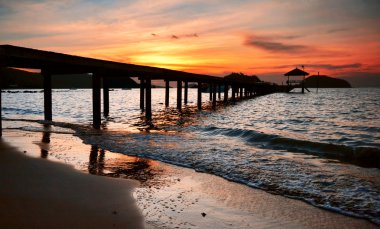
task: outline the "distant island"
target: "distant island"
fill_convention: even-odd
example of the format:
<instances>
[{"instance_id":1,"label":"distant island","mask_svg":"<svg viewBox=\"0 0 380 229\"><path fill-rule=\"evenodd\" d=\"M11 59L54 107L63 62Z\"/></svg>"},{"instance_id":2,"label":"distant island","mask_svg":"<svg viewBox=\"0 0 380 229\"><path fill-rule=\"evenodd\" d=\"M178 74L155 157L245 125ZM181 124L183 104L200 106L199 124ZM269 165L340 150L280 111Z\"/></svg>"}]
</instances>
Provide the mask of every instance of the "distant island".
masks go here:
<instances>
[{"instance_id":1,"label":"distant island","mask_svg":"<svg viewBox=\"0 0 380 229\"><path fill-rule=\"evenodd\" d=\"M41 73L35 73L13 68L0 68L0 74L2 78L2 89L43 89L43 79ZM61 89L82 88L92 88L92 83L91 76L82 74L78 74L76 75L68 75L52 76L52 84L53 88ZM110 77L109 84L110 88L136 88L140 86L136 82L129 78L115 77Z\"/></svg>"},{"instance_id":2,"label":"distant island","mask_svg":"<svg viewBox=\"0 0 380 229\"><path fill-rule=\"evenodd\" d=\"M351 87L350 83L345 80L336 78L334 78L324 75L312 75L305 79L305 87L308 88L318 88L316 87L323 88L351 88Z\"/></svg>"}]
</instances>

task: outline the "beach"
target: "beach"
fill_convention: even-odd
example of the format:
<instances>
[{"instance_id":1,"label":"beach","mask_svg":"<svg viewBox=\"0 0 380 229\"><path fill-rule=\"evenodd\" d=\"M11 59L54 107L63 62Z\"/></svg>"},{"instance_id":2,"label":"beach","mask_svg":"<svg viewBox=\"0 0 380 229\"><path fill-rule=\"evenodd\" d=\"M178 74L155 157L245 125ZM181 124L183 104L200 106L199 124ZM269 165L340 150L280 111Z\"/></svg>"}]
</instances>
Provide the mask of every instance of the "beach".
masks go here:
<instances>
[{"instance_id":1,"label":"beach","mask_svg":"<svg viewBox=\"0 0 380 229\"><path fill-rule=\"evenodd\" d=\"M124 180L112 179L91 176L74 170L70 165L33 158L21 155L27 151L22 151L23 145L18 148L10 146L5 136L1 141L0 147L1 155L0 194L0 228L144 228L143 218L132 196L132 191L138 182Z\"/></svg>"},{"instance_id":2,"label":"beach","mask_svg":"<svg viewBox=\"0 0 380 229\"><path fill-rule=\"evenodd\" d=\"M11 130L5 130L1 145L1 164L2 172L0 176L1 186L1 227L14 228L49 228L53 227L70 228L229 228L342 228L377 228L377 226L365 220L346 216L312 206L302 201L272 194L205 173L196 172L192 169L175 166L152 160L128 156L99 149L93 146L84 144L82 140L70 133L50 133L47 142L46 132Z\"/></svg>"}]
</instances>

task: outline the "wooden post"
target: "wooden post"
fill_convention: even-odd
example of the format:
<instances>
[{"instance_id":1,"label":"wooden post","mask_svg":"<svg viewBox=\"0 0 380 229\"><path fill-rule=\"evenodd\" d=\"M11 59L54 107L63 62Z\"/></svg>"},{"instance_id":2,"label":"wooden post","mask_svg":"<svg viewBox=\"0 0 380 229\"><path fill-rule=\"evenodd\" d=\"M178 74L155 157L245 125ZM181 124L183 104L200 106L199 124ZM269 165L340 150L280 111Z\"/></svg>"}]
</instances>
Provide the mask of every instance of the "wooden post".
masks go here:
<instances>
[{"instance_id":1,"label":"wooden post","mask_svg":"<svg viewBox=\"0 0 380 229\"><path fill-rule=\"evenodd\" d=\"M169 85L170 81L169 80L165 80L165 107L168 107L169 105L169 90L170 86Z\"/></svg>"},{"instance_id":2,"label":"wooden post","mask_svg":"<svg viewBox=\"0 0 380 229\"><path fill-rule=\"evenodd\" d=\"M287 88L288 86L287 92L290 92L290 79L288 74L287 83Z\"/></svg>"},{"instance_id":3,"label":"wooden post","mask_svg":"<svg viewBox=\"0 0 380 229\"><path fill-rule=\"evenodd\" d=\"M227 103L228 101L228 85L226 82L224 85L224 103Z\"/></svg>"},{"instance_id":4,"label":"wooden post","mask_svg":"<svg viewBox=\"0 0 380 229\"><path fill-rule=\"evenodd\" d=\"M216 95L217 87L216 89L217 86L215 82L213 85L213 91L212 89L213 93L212 106L213 109L216 109Z\"/></svg>"},{"instance_id":5,"label":"wooden post","mask_svg":"<svg viewBox=\"0 0 380 229\"><path fill-rule=\"evenodd\" d=\"M109 86L108 79L107 77L103 77L103 113L104 117L108 117L109 115Z\"/></svg>"},{"instance_id":6,"label":"wooden post","mask_svg":"<svg viewBox=\"0 0 380 229\"><path fill-rule=\"evenodd\" d=\"M236 94L236 88L233 84L232 86L232 101L235 102L236 100L235 96Z\"/></svg>"},{"instance_id":7,"label":"wooden post","mask_svg":"<svg viewBox=\"0 0 380 229\"><path fill-rule=\"evenodd\" d=\"M178 80L177 83L177 109L180 111L182 107L182 81Z\"/></svg>"},{"instance_id":8,"label":"wooden post","mask_svg":"<svg viewBox=\"0 0 380 229\"><path fill-rule=\"evenodd\" d=\"M305 75L303 76L302 85L302 93L304 93L305 85L304 86L305 79Z\"/></svg>"},{"instance_id":9,"label":"wooden post","mask_svg":"<svg viewBox=\"0 0 380 229\"><path fill-rule=\"evenodd\" d=\"M218 98L220 101L221 97L221 84L218 84Z\"/></svg>"},{"instance_id":10,"label":"wooden post","mask_svg":"<svg viewBox=\"0 0 380 229\"><path fill-rule=\"evenodd\" d=\"M4 76L0 75L0 138L2 135L2 77Z\"/></svg>"},{"instance_id":11,"label":"wooden post","mask_svg":"<svg viewBox=\"0 0 380 229\"><path fill-rule=\"evenodd\" d=\"M101 123L101 77L97 74L93 74L92 79L92 85L93 113L93 127L96 129L100 129Z\"/></svg>"},{"instance_id":12,"label":"wooden post","mask_svg":"<svg viewBox=\"0 0 380 229\"><path fill-rule=\"evenodd\" d=\"M211 83L209 85L209 100L212 101L212 93L213 87Z\"/></svg>"},{"instance_id":13,"label":"wooden post","mask_svg":"<svg viewBox=\"0 0 380 229\"><path fill-rule=\"evenodd\" d=\"M144 111L144 107L145 103L144 105L145 95L145 81L141 76L140 81L140 108L143 112Z\"/></svg>"},{"instance_id":14,"label":"wooden post","mask_svg":"<svg viewBox=\"0 0 380 229\"><path fill-rule=\"evenodd\" d=\"M52 121L52 88L51 77L51 73L43 69L42 68L41 74L43 77L44 96L44 119L47 121Z\"/></svg>"},{"instance_id":15,"label":"wooden post","mask_svg":"<svg viewBox=\"0 0 380 229\"><path fill-rule=\"evenodd\" d=\"M184 104L186 105L188 102L188 83L189 82L185 81L184 88Z\"/></svg>"},{"instance_id":16,"label":"wooden post","mask_svg":"<svg viewBox=\"0 0 380 229\"><path fill-rule=\"evenodd\" d=\"M317 87L316 92L318 93L319 84L319 80L320 76L318 71L318 74L316 82L317 86L315 87Z\"/></svg>"},{"instance_id":17,"label":"wooden post","mask_svg":"<svg viewBox=\"0 0 380 229\"><path fill-rule=\"evenodd\" d=\"M198 82L197 98L197 102L198 110L202 110L202 83L200 82Z\"/></svg>"},{"instance_id":18,"label":"wooden post","mask_svg":"<svg viewBox=\"0 0 380 229\"><path fill-rule=\"evenodd\" d=\"M146 106L145 111L145 115L147 120L151 120L152 118L152 113L151 92L151 87L152 87L151 83L151 79L149 78L145 80L146 91L146 95L145 96L146 100L145 104Z\"/></svg>"}]
</instances>

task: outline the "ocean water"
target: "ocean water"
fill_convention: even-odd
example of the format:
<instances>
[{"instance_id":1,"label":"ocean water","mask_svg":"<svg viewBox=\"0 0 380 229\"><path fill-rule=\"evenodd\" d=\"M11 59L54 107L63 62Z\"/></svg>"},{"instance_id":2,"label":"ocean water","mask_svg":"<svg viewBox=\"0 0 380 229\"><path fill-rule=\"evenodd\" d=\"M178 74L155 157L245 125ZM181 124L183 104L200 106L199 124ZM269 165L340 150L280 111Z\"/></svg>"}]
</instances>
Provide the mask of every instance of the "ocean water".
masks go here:
<instances>
[{"instance_id":1,"label":"ocean water","mask_svg":"<svg viewBox=\"0 0 380 229\"><path fill-rule=\"evenodd\" d=\"M207 93L203 94L204 109L201 113L196 110L196 89L189 89L189 103L181 114L173 108L164 109L164 89L152 89L153 125L147 125L139 108L139 89L110 91L110 117L104 118L101 132L91 130L92 114L91 90L53 90L53 116L54 124L51 131L61 131L60 127L70 128L85 142L113 152L155 159L209 173L273 193L303 200L313 205L352 216L364 218L380 225L380 88L362 89L320 89L307 94L291 93L277 93L241 101L229 106L219 105L216 111L211 111ZM43 93L36 89L34 94L21 91L3 92L2 106L3 123L4 129L20 129L30 131L42 131L40 127L32 124L43 119ZM171 107L176 107L176 89L172 89L170 96Z\"/></svg>"}]
</instances>

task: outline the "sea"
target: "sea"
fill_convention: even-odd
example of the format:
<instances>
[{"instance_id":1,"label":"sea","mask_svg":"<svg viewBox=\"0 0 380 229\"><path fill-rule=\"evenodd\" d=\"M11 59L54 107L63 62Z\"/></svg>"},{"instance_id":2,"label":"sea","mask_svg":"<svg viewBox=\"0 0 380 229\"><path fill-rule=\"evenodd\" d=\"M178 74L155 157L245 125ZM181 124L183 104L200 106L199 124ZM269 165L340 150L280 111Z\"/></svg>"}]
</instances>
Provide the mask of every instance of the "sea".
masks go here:
<instances>
[{"instance_id":1,"label":"sea","mask_svg":"<svg viewBox=\"0 0 380 229\"><path fill-rule=\"evenodd\" d=\"M198 111L196 107L197 89L189 89L189 101L180 113L176 109L176 89L170 89L170 107L165 109L164 102L165 89L157 88L152 89L153 122L147 122L139 106L139 89L122 90L116 89L110 91L110 115L102 120L102 131L95 131L91 128L92 118L92 91L88 89L53 89L53 127L48 131L60 133L69 130L88 144L95 144L101 148L112 152L156 160L193 169L199 172L209 173L254 188L261 189L274 194L302 200L312 205L354 217L364 218L380 226L380 88L318 89L312 89L310 93L276 93L239 101L226 106L220 101L215 111L211 109L208 93L203 94L203 111ZM4 130L40 131L43 117L43 92L39 90L2 90L2 108L3 126Z\"/></svg>"}]
</instances>

